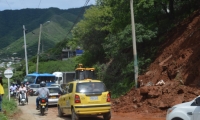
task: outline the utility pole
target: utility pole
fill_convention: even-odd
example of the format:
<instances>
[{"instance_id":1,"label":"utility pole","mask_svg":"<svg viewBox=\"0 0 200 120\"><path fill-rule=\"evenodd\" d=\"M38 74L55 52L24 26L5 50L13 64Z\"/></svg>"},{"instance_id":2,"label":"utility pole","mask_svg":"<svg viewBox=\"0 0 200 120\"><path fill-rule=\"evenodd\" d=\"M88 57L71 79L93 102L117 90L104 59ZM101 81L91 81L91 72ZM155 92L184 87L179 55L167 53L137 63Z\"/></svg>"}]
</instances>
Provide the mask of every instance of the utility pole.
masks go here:
<instances>
[{"instance_id":1,"label":"utility pole","mask_svg":"<svg viewBox=\"0 0 200 120\"><path fill-rule=\"evenodd\" d=\"M27 54L26 41L26 30L24 25L23 24L23 28L24 38L24 46L25 52L25 56L26 70L26 76L28 73L28 65Z\"/></svg>"},{"instance_id":2,"label":"utility pole","mask_svg":"<svg viewBox=\"0 0 200 120\"><path fill-rule=\"evenodd\" d=\"M40 49L40 44L41 36L42 24L40 24L40 31L39 35L38 48L37 59L36 72L38 72L39 59Z\"/></svg>"},{"instance_id":3,"label":"utility pole","mask_svg":"<svg viewBox=\"0 0 200 120\"><path fill-rule=\"evenodd\" d=\"M134 78L135 82L135 86L137 89L138 82L137 84L138 74L138 70L137 57L137 53L136 42L135 27L134 15L133 4L133 0L130 0L130 6L131 12L131 16L132 30L132 34L133 46L133 50L134 64L134 75L135 73Z\"/></svg>"}]
</instances>

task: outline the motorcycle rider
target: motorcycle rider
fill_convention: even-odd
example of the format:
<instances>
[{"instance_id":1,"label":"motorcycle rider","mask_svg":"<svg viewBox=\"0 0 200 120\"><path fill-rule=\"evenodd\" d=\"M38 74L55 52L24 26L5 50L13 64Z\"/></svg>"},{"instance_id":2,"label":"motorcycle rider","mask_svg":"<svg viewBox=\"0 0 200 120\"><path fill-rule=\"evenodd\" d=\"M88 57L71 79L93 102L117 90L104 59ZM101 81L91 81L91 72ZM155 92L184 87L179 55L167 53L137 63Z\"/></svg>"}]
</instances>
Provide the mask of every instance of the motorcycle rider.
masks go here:
<instances>
[{"instance_id":1,"label":"motorcycle rider","mask_svg":"<svg viewBox=\"0 0 200 120\"><path fill-rule=\"evenodd\" d=\"M13 84L12 84L9 89L10 89L11 92L14 88Z\"/></svg>"},{"instance_id":2,"label":"motorcycle rider","mask_svg":"<svg viewBox=\"0 0 200 120\"><path fill-rule=\"evenodd\" d=\"M14 86L14 84L13 84L10 86L10 92L12 92L11 96L12 96L16 94L15 92L16 92L16 86ZM15 94L14 93L15 93Z\"/></svg>"},{"instance_id":3,"label":"motorcycle rider","mask_svg":"<svg viewBox=\"0 0 200 120\"><path fill-rule=\"evenodd\" d=\"M27 90L25 86L23 85L25 84L21 84L21 87L19 89L19 93L20 95L21 93L21 91L25 91L26 94ZM21 100L20 96L19 94L19 96L19 100L18 101L20 105L20 98ZM26 97L27 102L28 104L27 94Z\"/></svg>"},{"instance_id":4,"label":"motorcycle rider","mask_svg":"<svg viewBox=\"0 0 200 120\"><path fill-rule=\"evenodd\" d=\"M47 102L46 108L48 109L48 100L49 92L49 88L48 90L45 86L47 85L46 84L43 80L40 84L41 89L40 87L36 92L36 96L37 94L38 96L36 99L36 109L39 110L39 102L42 97L45 97Z\"/></svg>"}]
</instances>

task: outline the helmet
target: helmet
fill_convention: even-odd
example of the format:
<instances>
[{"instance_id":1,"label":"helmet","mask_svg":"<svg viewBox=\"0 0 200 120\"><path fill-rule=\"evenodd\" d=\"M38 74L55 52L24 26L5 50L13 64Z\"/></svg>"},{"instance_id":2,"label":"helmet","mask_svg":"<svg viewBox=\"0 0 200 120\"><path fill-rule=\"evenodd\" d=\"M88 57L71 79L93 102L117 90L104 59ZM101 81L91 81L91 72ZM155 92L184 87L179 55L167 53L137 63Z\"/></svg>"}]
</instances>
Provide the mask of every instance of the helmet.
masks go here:
<instances>
[{"instance_id":1,"label":"helmet","mask_svg":"<svg viewBox=\"0 0 200 120\"><path fill-rule=\"evenodd\" d=\"M46 84L43 80L40 84L41 87L45 87L46 85Z\"/></svg>"}]
</instances>

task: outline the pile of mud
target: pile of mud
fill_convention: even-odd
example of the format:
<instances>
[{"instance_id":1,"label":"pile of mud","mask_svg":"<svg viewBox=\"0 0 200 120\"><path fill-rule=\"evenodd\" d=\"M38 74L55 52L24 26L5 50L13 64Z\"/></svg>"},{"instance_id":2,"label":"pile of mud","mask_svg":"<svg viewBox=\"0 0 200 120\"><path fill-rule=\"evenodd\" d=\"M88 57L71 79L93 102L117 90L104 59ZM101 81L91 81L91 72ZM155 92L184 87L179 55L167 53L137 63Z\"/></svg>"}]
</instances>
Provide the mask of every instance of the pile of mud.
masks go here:
<instances>
[{"instance_id":1,"label":"pile of mud","mask_svg":"<svg viewBox=\"0 0 200 120\"><path fill-rule=\"evenodd\" d=\"M200 70L200 11L196 11L196 12L177 26L177 27L167 33L165 37L167 39L165 44L162 45L157 56L158 56L153 63L149 66L148 71L144 75L140 75L138 81L142 80L144 86L137 89L133 88L126 94L117 99L113 100L112 107L113 111L118 112L143 112L150 113L161 112L165 112L170 107L176 104L186 102L191 100L200 95L200 74L199 76ZM159 86L155 86L156 83L162 79L166 84Z\"/></svg>"}]
</instances>

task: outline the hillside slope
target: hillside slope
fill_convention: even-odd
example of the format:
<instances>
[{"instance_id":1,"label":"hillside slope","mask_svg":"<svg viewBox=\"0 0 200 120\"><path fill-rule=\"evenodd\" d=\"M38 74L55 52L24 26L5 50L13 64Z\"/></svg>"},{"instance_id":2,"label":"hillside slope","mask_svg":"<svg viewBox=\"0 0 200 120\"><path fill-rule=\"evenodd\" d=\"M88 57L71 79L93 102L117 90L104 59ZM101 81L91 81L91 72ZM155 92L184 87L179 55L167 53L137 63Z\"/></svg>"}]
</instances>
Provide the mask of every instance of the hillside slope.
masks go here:
<instances>
[{"instance_id":1,"label":"hillside slope","mask_svg":"<svg viewBox=\"0 0 200 120\"><path fill-rule=\"evenodd\" d=\"M192 100L193 99L200 94L200 74L199 76L200 70L200 40L200 10L194 12L189 18L180 23L173 29L167 33L164 37L166 41L160 48L158 55L154 62L149 66L148 71L144 75L140 75L138 79L143 81L144 86L137 89L133 88L126 94L117 99L113 100L113 110L116 112L133 112L131 111L152 113L157 112L166 112L167 108L168 108L176 104ZM156 83L161 80L165 81L165 85L159 86L155 86Z\"/></svg>"},{"instance_id":2,"label":"hillside slope","mask_svg":"<svg viewBox=\"0 0 200 120\"><path fill-rule=\"evenodd\" d=\"M91 6L87 6L87 7L76 8L65 10L61 10L57 8L41 9L30 9L14 10L10 10L0 11L0 28L1 26L0 33L0 57L5 58L10 57L23 57L24 55L24 51L23 47L24 43L23 26L24 24L27 31L26 33L27 45L28 55L32 56L37 54L38 41L39 37L39 32L40 24L43 24L41 38L41 46L44 51L48 50L50 48L54 47L57 42L63 41L66 37L70 37L71 35L67 35L73 24L75 24L81 19L82 19L85 9L89 8ZM12 54L16 52L15 56Z\"/></svg>"},{"instance_id":3,"label":"hillside slope","mask_svg":"<svg viewBox=\"0 0 200 120\"><path fill-rule=\"evenodd\" d=\"M56 22L50 20L42 25L41 40L41 47L40 45L41 52L45 51L55 46L55 44L63 40L66 36L66 34L70 27L73 23L70 22L66 20L62 20L67 24L69 25L69 26L65 28L65 29ZM29 56L33 56L37 54L38 47L39 33L40 26L38 24L38 28L32 31L27 33L26 36L27 51ZM17 53L16 56L19 57L23 57L24 55L24 46L23 48L24 42L24 38L22 35L22 37L16 40L10 44L5 48L0 51L4 51L3 54L8 55L13 53Z\"/></svg>"}]
</instances>

